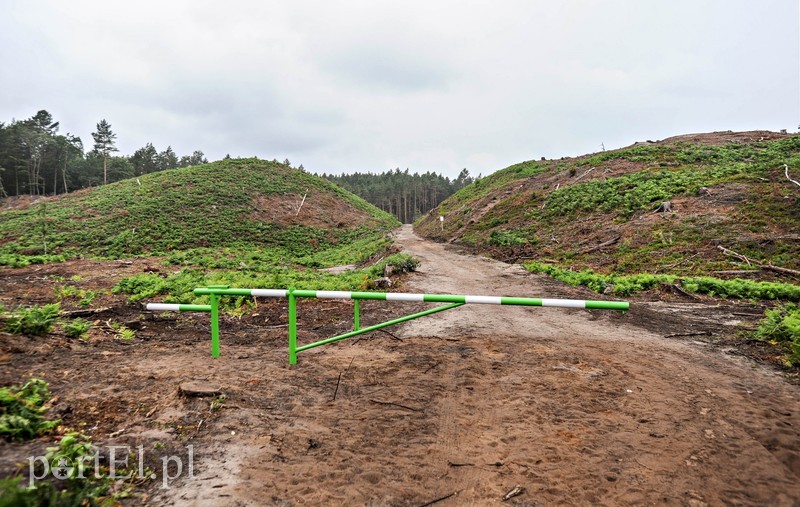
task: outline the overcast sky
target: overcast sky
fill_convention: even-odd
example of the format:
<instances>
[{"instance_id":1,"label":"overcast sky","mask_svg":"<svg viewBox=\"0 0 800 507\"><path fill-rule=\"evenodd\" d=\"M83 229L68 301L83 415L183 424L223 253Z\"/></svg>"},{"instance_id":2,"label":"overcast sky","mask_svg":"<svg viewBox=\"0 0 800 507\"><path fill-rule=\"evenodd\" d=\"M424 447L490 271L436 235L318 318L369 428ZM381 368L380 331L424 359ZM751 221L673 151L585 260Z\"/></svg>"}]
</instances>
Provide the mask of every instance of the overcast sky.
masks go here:
<instances>
[{"instance_id":1,"label":"overcast sky","mask_svg":"<svg viewBox=\"0 0 800 507\"><path fill-rule=\"evenodd\" d=\"M211 161L229 155L285 159L314 172L381 171L396 167L456 175L461 168L484 175L522 160L578 155L681 134L722 130L797 130L800 123L800 9L798 0L690 0L364 1L141 1L133 2L0 0L0 121L22 120L45 108L61 123L61 133L78 134L89 149L96 123L105 118L117 134L120 153L128 155L151 141L160 152L169 144L181 156L200 148Z\"/></svg>"}]
</instances>

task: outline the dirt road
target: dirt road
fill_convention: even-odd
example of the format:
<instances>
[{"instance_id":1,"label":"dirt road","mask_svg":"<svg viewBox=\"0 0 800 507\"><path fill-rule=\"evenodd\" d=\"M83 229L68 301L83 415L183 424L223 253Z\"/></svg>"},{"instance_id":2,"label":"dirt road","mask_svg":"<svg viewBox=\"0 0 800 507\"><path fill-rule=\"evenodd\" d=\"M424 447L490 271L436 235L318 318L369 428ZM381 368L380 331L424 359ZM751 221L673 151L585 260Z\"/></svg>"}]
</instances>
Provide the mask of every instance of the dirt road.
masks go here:
<instances>
[{"instance_id":1,"label":"dirt road","mask_svg":"<svg viewBox=\"0 0 800 507\"><path fill-rule=\"evenodd\" d=\"M296 368L274 365L285 360L283 346L259 356L259 369L248 362L248 345L229 350L227 356L214 364L209 379L222 379L240 406L214 421L216 429L195 445L206 445L198 465L199 479L185 482L169 496L177 504L213 502L229 505L423 505L444 497L437 505L493 505L518 484L525 492L507 501L509 505L600 504L635 505L797 505L800 501L800 407L798 388L740 358L726 356L698 344L671 341L631 324L630 314L580 310L470 305L406 324L393 330L395 337L377 333L372 338L308 351ZM563 297L582 296L544 277L527 274L520 267L456 253L442 245L419 240L407 226L398 232L399 245L422 259L421 268L404 290L412 292ZM246 382L250 377L264 379L258 386Z\"/></svg>"},{"instance_id":2,"label":"dirt road","mask_svg":"<svg viewBox=\"0 0 800 507\"><path fill-rule=\"evenodd\" d=\"M222 358L210 360L207 314L153 315L117 296L103 295L102 304L114 307L102 319L143 319L135 341L118 340L102 332L85 341L57 338L13 337L0 342L0 380L7 385L29 376L42 376L61 400L58 408L65 425L79 428L103 444L143 445L150 464L157 472L164 454L179 453L186 464L188 444L193 445L193 478L186 469L163 490L159 479L134 505L357 505L438 506L533 505L800 505L800 389L769 370L705 344L664 338L676 329L714 329L732 323L733 314L721 308L637 302L625 316L613 311L468 305L379 332L303 352L296 367L286 365L286 301L260 299L250 314L222 321ZM398 231L397 243L423 261L401 290L411 292L587 298L599 297L509 265L457 252L446 246L420 240L406 227ZM110 287L122 276L143 266L93 260L4 271L7 298L48 301L53 291L41 281L79 276L99 287ZM299 305L300 341L304 343L347 330L353 321L349 302L303 300ZM430 305L366 301L362 306L363 326ZM0 442L0 467L7 475L31 453L42 452L47 442L37 440L38 450ZM219 384L226 399L180 397L177 387L188 380ZM500 499L518 484L525 491L504 503Z\"/></svg>"}]
</instances>

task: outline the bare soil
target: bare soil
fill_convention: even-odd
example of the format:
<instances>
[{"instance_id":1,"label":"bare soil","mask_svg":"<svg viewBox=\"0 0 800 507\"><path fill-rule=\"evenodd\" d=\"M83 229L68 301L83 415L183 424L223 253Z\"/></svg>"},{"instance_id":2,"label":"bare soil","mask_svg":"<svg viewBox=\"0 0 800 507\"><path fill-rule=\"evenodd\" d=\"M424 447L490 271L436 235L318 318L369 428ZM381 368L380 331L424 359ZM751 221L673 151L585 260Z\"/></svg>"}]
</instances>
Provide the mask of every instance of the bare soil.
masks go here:
<instances>
[{"instance_id":1,"label":"bare soil","mask_svg":"<svg viewBox=\"0 0 800 507\"><path fill-rule=\"evenodd\" d=\"M556 504L679 505L799 505L800 497L800 388L763 358L775 352L733 339L737 330L758 318L759 306L681 301L668 294L635 299L628 313L566 309L468 305L371 334L300 353L298 366L287 366L285 300L259 300L257 308L241 318L225 317L222 324L222 358L211 360L207 314L152 314L115 296L102 296L94 306L109 306L87 342L56 336L29 338L0 334L0 383L8 385L33 374L46 379L57 397L52 411L102 444L145 445L149 463L160 472L160 457L194 447L193 479L185 475L162 490L160 480L142 487L143 495L125 502L152 505L432 505L552 505ZM398 232L398 245L422 259L420 270L408 278L400 291L598 299L597 295L524 271L521 267L458 252L451 247L418 239L407 225ZM158 266L156 261L135 260L132 264L77 262L0 271L3 303L52 301L52 275L84 274L86 287L110 287L118 277ZM299 307L301 343L346 331L352 322L350 302L302 300ZM4 476L27 467L26 458L56 440L51 437L24 444L0 443L0 470ZM363 302L363 326L427 307L420 304ZM179 385L192 381L218 385L227 398L216 411L208 399L180 395ZM110 320L138 322L137 339L126 343L102 325ZM524 492L502 503L501 498L518 485Z\"/></svg>"},{"instance_id":2,"label":"bare soil","mask_svg":"<svg viewBox=\"0 0 800 507\"><path fill-rule=\"evenodd\" d=\"M279 194L259 195L254 198L253 211L250 216L251 219L285 226L301 224L305 226L317 227L340 228L360 223L365 224L378 221L367 212L356 207L331 193L306 194L304 201L302 194L292 195Z\"/></svg>"}]
</instances>

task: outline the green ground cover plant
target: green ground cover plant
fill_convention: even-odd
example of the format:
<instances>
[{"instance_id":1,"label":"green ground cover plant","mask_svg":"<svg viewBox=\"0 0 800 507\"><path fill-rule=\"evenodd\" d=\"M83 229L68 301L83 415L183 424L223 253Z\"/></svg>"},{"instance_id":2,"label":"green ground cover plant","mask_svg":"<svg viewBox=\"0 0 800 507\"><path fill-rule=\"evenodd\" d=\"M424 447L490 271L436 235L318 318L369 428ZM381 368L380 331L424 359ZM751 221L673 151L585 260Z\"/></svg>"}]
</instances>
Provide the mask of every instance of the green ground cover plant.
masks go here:
<instances>
[{"instance_id":1,"label":"green ground cover plant","mask_svg":"<svg viewBox=\"0 0 800 507\"><path fill-rule=\"evenodd\" d=\"M393 273L407 273L415 271L420 263L419 259L409 254L403 253L398 253L389 256L369 268L369 273L371 277L376 277L383 276L386 266L390 264L393 266Z\"/></svg>"},{"instance_id":2,"label":"green ground cover plant","mask_svg":"<svg viewBox=\"0 0 800 507\"><path fill-rule=\"evenodd\" d=\"M337 275L313 270L304 270L283 269L279 267L273 270L257 272L220 270L204 271L193 269L186 269L165 278L157 274L142 274L122 279L112 290L113 293L129 295L129 300L136 301L151 299L158 296L165 296L164 303L181 303L208 304L208 296L197 296L192 293L194 288L212 285L223 285L242 288L288 288L324 290L360 290L368 287L369 275L362 271L351 271ZM225 298L226 305L240 306L239 298Z\"/></svg>"},{"instance_id":3,"label":"green ground cover plant","mask_svg":"<svg viewBox=\"0 0 800 507\"><path fill-rule=\"evenodd\" d=\"M13 334L21 334L42 336L48 334L52 328L60 314L60 303L54 303L39 307L35 306L28 308L21 308L16 311L8 318L5 321L4 329Z\"/></svg>"},{"instance_id":4,"label":"green ground cover plant","mask_svg":"<svg viewBox=\"0 0 800 507\"><path fill-rule=\"evenodd\" d=\"M138 477L137 471L126 467L123 462L118 462L112 478L108 466L102 465L95 469L95 455L100 451L89 436L76 432L65 434L56 446L49 447L44 457L48 463L57 463L63 458L65 462L74 465L69 471L70 475L66 478L55 481L49 478L36 480L32 488L26 484L27 480L20 475L0 480L0 507L76 506L108 506L119 505L120 500L131 497L136 486L145 479ZM151 473L148 468L145 475ZM128 476L129 478L117 479Z\"/></svg>"},{"instance_id":5,"label":"green ground cover plant","mask_svg":"<svg viewBox=\"0 0 800 507\"><path fill-rule=\"evenodd\" d=\"M613 178L593 180L561 188L548 195L546 208L540 213L535 206L533 210L534 214L555 217L573 216L577 211L587 211L614 212L628 218L638 211L645 209L653 209L662 202L680 194L695 193L700 187L713 185L747 174L747 166L740 163L699 171L695 168L669 171L639 172Z\"/></svg>"},{"instance_id":6,"label":"green ground cover plant","mask_svg":"<svg viewBox=\"0 0 800 507\"><path fill-rule=\"evenodd\" d=\"M658 286L680 282L685 291L719 297L755 300L771 300L800 301L800 285L774 282L760 282L741 279L725 280L708 276L694 277L683 277L667 274L650 274L646 273L626 275L611 274L607 275L596 273L592 270L575 271L537 262L524 263L525 268L534 273L544 273L574 286L585 286L599 293L603 293L610 289L614 295L626 296Z\"/></svg>"},{"instance_id":7,"label":"green ground cover plant","mask_svg":"<svg viewBox=\"0 0 800 507\"><path fill-rule=\"evenodd\" d=\"M765 317L760 323L754 334L755 339L767 341L774 344L781 345L787 351L786 356L787 363L792 366L800 366L800 305L789 303L766 312Z\"/></svg>"},{"instance_id":8,"label":"green ground cover plant","mask_svg":"<svg viewBox=\"0 0 800 507\"><path fill-rule=\"evenodd\" d=\"M92 322L82 318L75 318L75 319L65 322L63 326L65 334L69 337L74 338L83 338L93 326Z\"/></svg>"},{"instance_id":9,"label":"green ground cover plant","mask_svg":"<svg viewBox=\"0 0 800 507\"><path fill-rule=\"evenodd\" d=\"M10 440L27 440L38 437L51 431L60 424L60 419L49 420L44 416L48 410L46 404L50 399L50 392L45 382L40 379L32 378L20 386L13 386L0 388L0 436Z\"/></svg>"},{"instance_id":10,"label":"green ground cover plant","mask_svg":"<svg viewBox=\"0 0 800 507\"><path fill-rule=\"evenodd\" d=\"M313 256L320 251L339 247L367 236L373 239L397 225L397 220L358 197L323 179L285 165L256 159L234 159L194 167L162 171L67 195L42 207L5 211L0 214L0 235L6 239L0 247L0 264L15 266L73 258L80 255L111 259L147 255L168 255L175 251L197 248L232 248L238 250L258 248L280 248L295 257ZM280 223L270 221L268 213L276 205L272 201L260 207L258 199L268 197L285 203L294 203L294 198L307 194L313 198L338 200L364 214L358 223L340 223L336 216L324 217L330 224L306 225L302 219ZM46 219L46 242L39 223Z\"/></svg>"}]
</instances>

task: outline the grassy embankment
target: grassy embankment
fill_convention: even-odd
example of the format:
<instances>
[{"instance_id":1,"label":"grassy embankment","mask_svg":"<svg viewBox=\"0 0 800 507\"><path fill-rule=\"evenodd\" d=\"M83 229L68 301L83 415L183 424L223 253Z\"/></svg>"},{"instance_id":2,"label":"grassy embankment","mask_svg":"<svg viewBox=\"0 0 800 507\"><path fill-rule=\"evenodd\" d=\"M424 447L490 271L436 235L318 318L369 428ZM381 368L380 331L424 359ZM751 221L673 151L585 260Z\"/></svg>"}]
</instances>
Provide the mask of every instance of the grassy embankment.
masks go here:
<instances>
[{"instance_id":1,"label":"grassy embankment","mask_svg":"<svg viewBox=\"0 0 800 507\"><path fill-rule=\"evenodd\" d=\"M235 159L195 167L161 172L63 196L57 200L45 200L26 209L0 212L0 264L15 266L80 258L116 259L134 257L160 257L164 264L178 266L179 270L165 278L157 274L144 274L123 281L115 290L130 293L139 298L168 294L172 300L194 299L188 291L195 286L218 284L252 287L285 287L339 289L362 287L371 273L361 270L335 275L314 269L337 265L363 263L389 245L386 234L399 222L356 196L320 178L280 164L252 159Z\"/></svg>"},{"instance_id":2,"label":"grassy embankment","mask_svg":"<svg viewBox=\"0 0 800 507\"><path fill-rule=\"evenodd\" d=\"M600 293L628 296L640 291L675 285L685 291L718 297L785 302L800 301L798 279L770 268L800 269L800 190L784 177L784 163L796 173L800 165L800 136L764 141L716 143L709 144L681 142L648 144L581 157L554 161L531 161L511 166L462 189L415 225L418 232L435 239L452 240L470 245L505 260L520 260L529 271L545 273L573 285L584 285ZM800 318L792 306L778 311L789 322L780 329L793 330L792 319ZM800 342L800 330L771 333L775 336L792 336L795 349ZM666 200L673 204L673 212L661 213L654 211ZM439 214L446 216L443 231L437 219Z\"/></svg>"}]
</instances>

